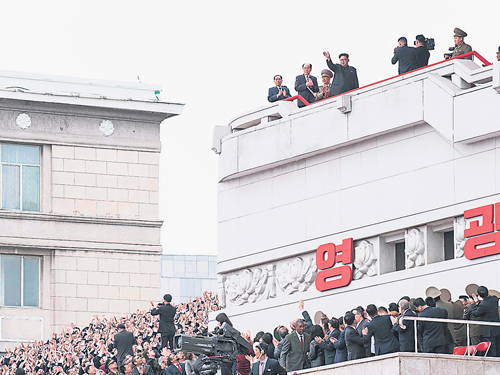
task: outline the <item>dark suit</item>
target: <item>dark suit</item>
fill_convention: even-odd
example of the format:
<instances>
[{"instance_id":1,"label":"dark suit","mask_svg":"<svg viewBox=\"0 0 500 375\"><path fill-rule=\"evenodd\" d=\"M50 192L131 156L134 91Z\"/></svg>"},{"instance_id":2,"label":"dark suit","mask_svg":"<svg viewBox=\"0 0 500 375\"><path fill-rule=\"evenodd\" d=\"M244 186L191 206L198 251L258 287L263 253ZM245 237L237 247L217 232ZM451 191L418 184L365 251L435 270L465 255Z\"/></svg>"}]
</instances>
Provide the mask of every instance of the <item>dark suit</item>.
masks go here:
<instances>
[{"instance_id":1,"label":"dark suit","mask_svg":"<svg viewBox=\"0 0 500 375\"><path fill-rule=\"evenodd\" d=\"M347 360L347 349L345 340L345 336L346 330L340 332L340 334L337 342L334 342L334 345L335 351L336 349L334 363L338 363L343 362Z\"/></svg>"},{"instance_id":2,"label":"dark suit","mask_svg":"<svg viewBox=\"0 0 500 375\"><path fill-rule=\"evenodd\" d=\"M400 352L415 352L415 346L414 325L414 321L410 320L405 320L404 317L416 317L415 313L409 309L404 312L402 321L401 322L405 328L403 328L397 323L394 324L392 330L398 333L400 348Z\"/></svg>"},{"instance_id":3,"label":"dark suit","mask_svg":"<svg viewBox=\"0 0 500 375\"><path fill-rule=\"evenodd\" d=\"M279 92L279 90L277 86L275 86L268 89L268 100L269 102L273 102L281 100L288 98L292 97L291 96L289 89L285 86L281 86L281 89L286 93L281 93L283 94L279 96L281 97L276 97Z\"/></svg>"},{"instance_id":4,"label":"dark suit","mask_svg":"<svg viewBox=\"0 0 500 375\"><path fill-rule=\"evenodd\" d=\"M365 342L370 343L371 337L374 336L375 338L375 355L381 355L395 352L399 350L399 344L392 332L392 322L389 315L385 315L381 316L378 315L373 317L371 321L367 323L368 333L363 338Z\"/></svg>"},{"instance_id":5,"label":"dark suit","mask_svg":"<svg viewBox=\"0 0 500 375\"><path fill-rule=\"evenodd\" d=\"M417 325L417 332L419 341L425 353L439 353L444 354L446 341L444 329L445 323L426 321L419 321ZM443 318L443 310L437 307L427 307L420 313L419 317L438 318Z\"/></svg>"},{"instance_id":6,"label":"dark suit","mask_svg":"<svg viewBox=\"0 0 500 375\"><path fill-rule=\"evenodd\" d=\"M500 322L499 316L498 303L499 299L495 296L488 296L476 304L471 305L471 312L473 316L480 317L482 321L489 322ZM482 326L483 341L490 341L491 345L490 350L491 356L500 356L500 327L496 326Z\"/></svg>"},{"instance_id":7,"label":"dark suit","mask_svg":"<svg viewBox=\"0 0 500 375\"><path fill-rule=\"evenodd\" d=\"M424 46L420 46L416 48L415 49L415 54L417 62L417 66L418 68L423 67L428 65L428 62L430 55L429 51Z\"/></svg>"},{"instance_id":8,"label":"dark suit","mask_svg":"<svg viewBox=\"0 0 500 375\"><path fill-rule=\"evenodd\" d=\"M413 70L419 67L415 53L415 48L409 47L405 45L396 49L393 57L391 61L393 65L399 62L398 69L398 74L402 74Z\"/></svg>"},{"instance_id":9,"label":"dark suit","mask_svg":"<svg viewBox=\"0 0 500 375\"><path fill-rule=\"evenodd\" d=\"M287 374L287 370L286 370L281 366L277 360L271 358L267 358L262 373L264 375L285 375ZM258 361L252 365L249 375L259 375L260 373L260 365L261 361Z\"/></svg>"},{"instance_id":10,"label":"dark suit","mask_svg":"<svg viewBox=\"0 0 500 375\"><path fill-rule=\"evenodd\" d=\"M312 328L314 324L310 316L306 310L302 310L302 315L305 321L305 325L304 332L311 334Z\"/></svg>"},{"instance_id":11,"label":"dark suit","mask_svg":"<svg viewBox=\"0 0 500 375\"><path fill-rule=\"evenodd\" d=\"M366 350L364 346L364 342L363 338L353 326L347 326L345 330L345 341L347 349L347 360L353 360L367 357L366 356Z\"/></svg>"},{"instance_id":12,"label":"dark suit","mask_svg":"<svg viewBox=\"0 0 500 375\"><path fill-rule=\"evenodd\" d=\"M363 318L358 324L357 322L356 329L361 337L362 335L363 337L362 331L365 327L366 329L368 322L369 321ZM368 357L372 356L371 351L371 342L365 342L364 345L366 353L366 357Z\"/></svg>"},{"instance_id":13,"label":"dark suit","mask_svg":"<svg viewBox=\"0 0 500 375\"><path fill-rule=\"evenodd\" d=\"M304 332L303 337L304 344L302 348L302 346L296 331L294 331L287 335L284 340L282 350L280 356L280 365L284 367L288 372L300 370L305 368L309 368L310 366L307 356L309 349L311 340L311 336Z\"/></svg>"},{"instance_id":14,"label":"dark suit","mask_svg":"<svg viewBox=\"0 0 500 375\"><path fill-rule=\"evenodd\" d=\"M339 64L334 64L331 60L327 60L327 66L333 71L334 75L330 90L330 96L335 96L359 88L359 84L358 80L357 71L353 66L348 65L344 67Z\"/></svg>"},{"instance_id":15,"label":"dark suit","mask_svg":"<svg viewBox=\"0 0 500 375\"><path fill-rule=\"evenodd\" d=\"M336 350L334 346L334 342L331 341L330 338L334 338L338 340L341 333L342 332L338 329L334 329L328 334L327 339L326 339L324 344L325 360L325 365L327 365L335 363L335 360Z\"/></svg>"},{"instance_id":16,"label":"dark suit","mask_svg":"<svg viewBox=\"0 0 500 375\"><path fill-rule=\"evenodd\" d=\"M303 74L296 77L295 85L295 89L298 93L300 95L309 103L313 103L315 101L315 97L314 93L319 92L319 88L318 83L316 77L309 75L309 78L313 81L313 85L309 87L306 86L306 82L305 75ZM298 99L298 107L304 107L305 105Z\"/></svg>"},{"instance_id":17,"label":"dark suit","mask_svg":"<svg viewBox=\"0 0 500 375\"><path fill-rule=\"evenodd\" d=\"M123 330L114 335L114 346L117 350L117 362L118 368L120 367L127 354L134 356L133 345L137 345L137 343L133 333L126 330Z\"/></svg>"},{"instance_id":18,"label":"dark suit","mask_svg":"<svg viewBox=\"0 0 500 375\"><path fill-rule=\"evenodd\" d=\"M173 352L173 339L176 332L174 323L174 319L176 314L176 308L167 302L166 304L162 305L157 308L151 310L151 315L160 315L159 329L157 331L161 333L162 341L162 348L166 347L168 342L170 348Z\"/></svg>"},{"instance_id":19,"label":"dark suit","mask_svg":"<svg viewBox=\"0 0 500 375\"><path fill-rule=\"evenodd\" d=\"M185 369L185 365L186 364L182 363L178 365L180 365L182 371L179 371L177 365L172 364L166 368L167 374L168 375L186 375Z\"/></svg>"}]
</instances>

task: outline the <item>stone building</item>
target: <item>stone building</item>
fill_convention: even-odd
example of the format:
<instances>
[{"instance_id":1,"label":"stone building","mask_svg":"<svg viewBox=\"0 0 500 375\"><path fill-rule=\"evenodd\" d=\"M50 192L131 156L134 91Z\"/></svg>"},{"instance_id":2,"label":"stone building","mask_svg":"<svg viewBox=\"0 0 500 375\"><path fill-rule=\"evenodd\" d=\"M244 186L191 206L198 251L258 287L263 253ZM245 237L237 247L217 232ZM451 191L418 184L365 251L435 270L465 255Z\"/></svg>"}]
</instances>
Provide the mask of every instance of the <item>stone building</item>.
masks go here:
<instances>
[{"instance_id":1,"label":"stone building","mask_svg":"<svg viewBox=\"0 0 500 375\"><path fill-rule=\"evenodd\" d=\"M1 71L0 76L0 153L1 157L0 268L0 350L16 345L19 341L47 339L51 332L60 330L69 324L87 325L95 314L127 314L139 308L148 308L150 300L158 300L160 296L160 274L161 260L160 228L162 224L158 215L158 193L160 146L160 124L164 119L181 114L183 105L158 100L160 87L146 84L88 80Z\"/></svg>"}]
</instances>

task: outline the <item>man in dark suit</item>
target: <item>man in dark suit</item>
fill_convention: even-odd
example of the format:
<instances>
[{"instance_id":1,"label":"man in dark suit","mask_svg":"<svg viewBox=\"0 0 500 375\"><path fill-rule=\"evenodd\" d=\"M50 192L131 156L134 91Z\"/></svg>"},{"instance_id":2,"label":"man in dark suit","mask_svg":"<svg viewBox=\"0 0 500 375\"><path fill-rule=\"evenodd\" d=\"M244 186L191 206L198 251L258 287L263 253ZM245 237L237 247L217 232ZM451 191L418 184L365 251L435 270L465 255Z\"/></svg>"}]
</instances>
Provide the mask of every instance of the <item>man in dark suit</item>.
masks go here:
<instances>
[{"instance_id":1,"label":"man in dark suit","mask_svg":"<svg viewBox=\"0 0 500 375\"><path fill-rule=\"evenodd\" d=\"M289 90L286 86L282 86L282 76L280 75L276 75L274 76L274 80L275 86L268 89L268 100L269 102L273 102L285 99L291 97Z\"/></svg>"},{"instance_id":2,"label":"man in dark suit","mask_svg":"<svg viewBox=\"0 0 500 375\"><path fill-rule=\"evenodd\" d=\"M430 57L430 53L426 46L425 45L425 37L421 34L420 34L416 36L415 47L416 45L415 51L415 55L417 62L417 68L420 68L428 65L428 62Z\"/></svg>"},{"instance_id":3,"label":"man in dark suit","mask_svg":"<svg viewBox=\"0 0 500 375\"><path fill-rule=\"evenodd\" d=\"M327 65L329 69L331 69L334 74L334 77L330 89L330 96L335 96L359 88L359 83L356 68L349 65L349 56L347 53L343 53L339 54L339 64L335 64L332 62L330 53L327 51L322 53L327 59Z\"/></svg>"},{"instance_id":4,"label":"man in dark suit","mask_svg":"<svg viewBox=\"0 0 500 375\"><path fill-rule=\"evenodd\" d=\"M372 304L368 305L366 310L372 319L363 330L363 339L365 343L370 343L372 335L375 337L375 355L381 355L396 352L399 350L399 344L392 332L392 323L389 315L384 315L382 316L378 315L378 311L376 306Z\"/></svg>"},{"instance_id":5,"label":"man in dark suit","mask_svg":"<svg viewBox=\"0 0 500 375\"><path fill-rule=\"evenodd\" d=\"M295 89L299 95L300 95L309 103L313 103L315 100L315 93L319 92L319 88L318 83L316 77L310 75L312 68L312 64L308 63L302 64L303 74L296 77L295 85ZM307 106L298 99L298 107L302 107Z\"/></svg>"},{"instance_id":6,"label":"man in dark suit","mask_svg":"<svg viewBox=\"0 0 500 375\"><path fill-rule=\"evenodd\" d=\"M417 332L419 343L425 353L436 353L445 354L445 346L446 344L444 328L445 324L443 323L428 321L419 321L417 325ZM414 304L420 313L419 317L434 318L443 318L443 310L439 308L428 306L422 298L416 298Z\"/></svg>"},{"instance_id":7,"label":"man in dark suit","mask_svg":"<svg viewBox=\"0 0 500 375\"><path fill-rule=\"evenodd\" d=\"M364 313L365 313L364 309L360 306L356 307L358 308L352 310L351 312L354 314L355 318L355 327L361 337L363 335L362 333L363 329L367 327L368 321L369 320L365 319ZM368 357L372 356L371 351L371 343L369 342L365 342L364 345L366 353L366 357Z\"/></svg>"},{"instance_id":8,"label":"man in dark suit","mask_svg":"<svg viewBox=\"0 0 500 375\"><path fill-rule=\"evenodd\" d=\"M415 53L415 48L407 46L407 39L404 37L400 37L398 40L398 47L396 47L394 51L394 55L391 61L393 65L399 62L398 69L398 74L402 74L413 70L419 67Z\"/></svg>"},{"instance_id":9,"label":"man in dark suit","mask_svg":"<svg viewBox=\"0 0 500 375\"><path fill-rule=\"evenodd\" d=\"M166 368L167 375L186 375L184 363L180 363L179 361L179 357L183 355L180 351L179 353L175 354L170 354L168 358L171 364L171 365Z\"/></svg>"},{"instance_id":10,"label":"man in dark suit","mask_svg":"<svg viewBox=\"0 0 500 375\"><path fill-rule=\"evenodd\" d=\"M165 294L163 298L163 304L159 304L151 310L151 315L160 315L159 331L161 334L162 345L162 349L168 345L170 350L174 350L173 344L173 340L176 330L174 323L174 318L176 314L176 308L171 305L172 296L169 294ZM150 305L154 306L153 301Z\"/></svg>"},{"instance_id":11,"label":"man in dark suit","mask_svg":"<svg viewBox=\"0 0 500 375\"><path fill-rule=\"evenodd\" d=\"M117 350L117 362L118 368L120 368L124 360L127 355L134 355L133 345L137 345L136 340L132 332L130 332L125 329L125 325L121 323L117 327L119 331L114 337L114 346Z\"/></svg>"},{"instance_id":12,"label":"man in dark suit","mask_svg":"<svg viewBox=\"0 0 500 375\"><path fill-rule=\"evenodd\" d=\"M399 340L400 348L400 352L415 352L415 345L414 326L415 322L411 320L405 320L404 317L414 317L416 316L410 308L410 302L402 298L398 303L401 315L397 322L393 324L392 330L397 332Z\"/></svg>"},{"instance_id":13,"label":"man in dark suit","mask_svg":"<svg viewBox=\"0 0 500 375\"><path fill-rule=\"evenodd\" d=\"M280 365L285 368L288 372L293 371L301 370L305 368L309 368L310 366L307 355L308 354L311 340L311 336L304 332L305 324L303 320L299 319L296 324L295 330L286 336L284 340L282 350L280 356Z\"/></svg>"},{"instance_id":14,"label":"man in dark suit","mask_svg":"<svg viewBox=\"0 0 500 375\"><path fill-rule=\"evenodd\" d=\"M329 322L329 326L330 330L329 334L326 336L325 341L324 347L325 355L325 365L333 364L335 361L336 350L334 345L335 341L339 339L341 332L339 329L339 322L337 318L332 318Z\"/></svg>"},{"instance_id":15,"label":"man in dark suit","mask_svg":"<svg viewBox=\"0 0 500 375\"><path fill-rule=\"evenodd\" d=\"M259 360L253 364L251 369L249 375L286 375L287 371L281 366L277 360L267 357L266 353L268 352L268 345L263 342L261 343L255 343L253 348L255 353L255 357Z\"/></svg>"},{"instance_id":16,"label":"man in dark suit","mask_svg":"<svg viewBox=\"0 0 500 375\"><path fill-rule=\"evenodd\" d=\"M500 322L498 306L498 296L489 295L488 289L484 286L480 286L477 290L479 296L473 295L474 304L471 305L471 312L473 316L480 317L482 321L493 322ZM491 342L491 346L488 355L499 357L500 355L500 327L496 326L488 326L484 325L482 329L483 340Z\"/></svg>"},{"instance_id":17,"label":"man in dark suit","mask_svg":"<svg viewBox=\"0 0 500 375\"><path fill-rule=\"evenodd\" d=\"M345 333L345 341L347 349L347 360L353 360L367 357L366 356L366 350L364 346L364 341L362 336L358 332L354 326L355 324L355 315L351 312L349 312L345 315L344 320L346 324Z\"/></svg>"}]
</instances>

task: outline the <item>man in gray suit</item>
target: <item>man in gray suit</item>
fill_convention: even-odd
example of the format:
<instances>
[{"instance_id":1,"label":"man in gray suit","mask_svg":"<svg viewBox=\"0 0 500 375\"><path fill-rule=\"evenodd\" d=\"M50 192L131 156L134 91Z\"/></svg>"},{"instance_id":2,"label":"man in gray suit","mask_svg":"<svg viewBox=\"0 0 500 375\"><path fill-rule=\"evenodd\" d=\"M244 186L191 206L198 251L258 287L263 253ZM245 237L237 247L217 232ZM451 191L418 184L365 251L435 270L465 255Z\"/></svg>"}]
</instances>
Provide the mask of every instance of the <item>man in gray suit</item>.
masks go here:
<instances>
[{"instance_id":1,"label":"man in gray suit","mask_svg":"<svg viewBox=\"0 0 500 375\"><path fill-rule=\"evenodd\" d=\"M310 366L307 355L308 355L311 340L311 336L304 332L305 322L301 319L296 322L296 330L287 335L284 340L282 350L280 356L280 365L285 368L287 372L301 370L305 368L309 368Z\"/></svg>"},{"instance_id":2,"label":"man in gray suit","mask_svg":"<svg viewBox=\"0 0 500 375\"><path fill-rule=\"evenodd\" d=\"M117 350L117 363L119 368L122 365L123 361L128 354L134 356L133 345L137 345L136 340L132 332L130 332L125 329L125 325L121 323L116 327L120 330L114 337L114 346Z\"/></svg>"}]
</instances>

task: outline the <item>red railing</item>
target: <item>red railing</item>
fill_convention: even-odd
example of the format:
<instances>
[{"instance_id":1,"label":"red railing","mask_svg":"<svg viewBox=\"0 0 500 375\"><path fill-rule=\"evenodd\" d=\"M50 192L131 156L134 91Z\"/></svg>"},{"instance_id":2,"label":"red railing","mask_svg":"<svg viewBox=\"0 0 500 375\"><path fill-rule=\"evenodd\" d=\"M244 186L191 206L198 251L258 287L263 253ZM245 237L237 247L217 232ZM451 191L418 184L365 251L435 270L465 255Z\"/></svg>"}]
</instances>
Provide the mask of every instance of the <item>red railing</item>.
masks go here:
<instances>
[{"instance_id":1,"label":"red railing","mask_svg":"<svg viewBox=\"0 0 500 375\"><path fill-rule=\"evenodd\" d=\"M349 93L375 85L410 73L440 64L451 60L458 59L463 59L472 55L476 57L479 60L486 66L493 65L489 62L476 51L472 51L465 54L448 59L437 62L411 71L403 74L394 76L378 81L344 93L317 101L312 103L308 103L301 95L296 95L289 98L283 100L286 101L293 101L294 99L298 99L302 101L306 106L317 103L334 98Z\"/></svg>"}]
</instances>

